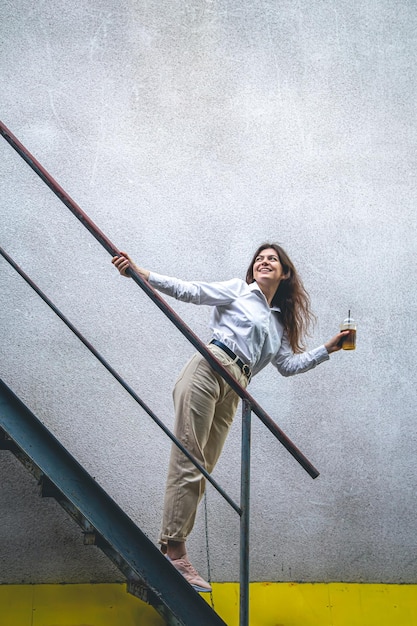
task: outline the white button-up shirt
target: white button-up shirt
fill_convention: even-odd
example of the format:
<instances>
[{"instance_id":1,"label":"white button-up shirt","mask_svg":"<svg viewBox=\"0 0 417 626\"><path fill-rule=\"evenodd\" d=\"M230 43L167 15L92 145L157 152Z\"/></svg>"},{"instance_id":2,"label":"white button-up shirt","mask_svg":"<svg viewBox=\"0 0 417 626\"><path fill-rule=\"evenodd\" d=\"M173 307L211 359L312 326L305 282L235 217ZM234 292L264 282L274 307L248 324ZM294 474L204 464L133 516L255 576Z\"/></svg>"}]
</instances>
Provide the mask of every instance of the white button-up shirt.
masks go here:
<instances>
[{"instance_id":1,"label":"white button-up shirt","mask_svg":"<svg viewBox=\"0 0 417 626\"><path fill-rule=\"evenodd\" d=\"M212 332L212 338L222 342L246 363L250 366L253 376L271 362L284 377L310 370L330 357L324 345L310 351L297 354L293 353L281 319L280 308L270 306L256 282L249 285L244 281L237 278L220 282L189 282L151 272L148 280L152 287L165 294L185 302L213 307L210 324Z\"/></svg>"}]
</instances>

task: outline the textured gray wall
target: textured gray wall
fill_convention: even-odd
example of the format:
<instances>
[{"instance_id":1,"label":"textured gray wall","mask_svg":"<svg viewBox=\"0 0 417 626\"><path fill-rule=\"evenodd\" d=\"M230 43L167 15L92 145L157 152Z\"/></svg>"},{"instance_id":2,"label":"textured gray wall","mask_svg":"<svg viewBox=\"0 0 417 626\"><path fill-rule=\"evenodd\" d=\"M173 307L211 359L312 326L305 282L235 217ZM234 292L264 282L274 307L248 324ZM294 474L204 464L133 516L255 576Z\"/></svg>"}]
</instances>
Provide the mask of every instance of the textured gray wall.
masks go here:
<instances>
[{"instance_id":1,"label":"textured gray wall","mask_svg":"<svg viewBox=\"0 0 417 626\"><path fill-rule=\"evenodd\" d=\"M359 323L357 352L339 353L310 374L284 380L271 367L252 381L250 391L321 472L314 482L256 419L253 428L251 579L262 580L417 582L415 373L416 261L416 46L417 8L414 0L194 0L130 0L122 5L111 0L30 2L3 0L1 27L1 119L114 242L146 267L185 278L207 280L243 276L254 248L266 238L282 242L299 268L319 319L309 345L313 347L334 334L349 307ZM152 538L157 538L169 447L157 427L1 258L1 376ZM167 424L172 427L171 389L176 376L193 349L132 282L118 277L107 254L4 140L0 141L1 244ZM6 452L0 455L0 583L113 580L121 577L93 549L83 547L80 532L53 503L38 500L34 482ZM210 561L214 580L238 579L238 517L211 488L208 494ZM214 475L235 499L239 498L240 420L238 416ZM207 337L208 309L170 302L204 341ZM196 565L205 573L204 517L200 515L188 549Z\"/></svg>"}]
</instances>

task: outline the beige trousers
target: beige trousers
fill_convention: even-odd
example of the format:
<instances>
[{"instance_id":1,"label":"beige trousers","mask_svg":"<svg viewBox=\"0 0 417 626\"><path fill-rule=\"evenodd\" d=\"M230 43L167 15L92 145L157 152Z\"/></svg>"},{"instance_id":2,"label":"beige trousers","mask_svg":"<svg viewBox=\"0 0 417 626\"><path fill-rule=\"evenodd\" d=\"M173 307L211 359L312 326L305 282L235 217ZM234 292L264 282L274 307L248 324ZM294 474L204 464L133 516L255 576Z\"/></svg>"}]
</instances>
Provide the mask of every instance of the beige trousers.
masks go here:
<instances>
[{"instance_id":1,"label":"beige trousers","mask_svg":"<svg viewBox=\"0 0 417 626\"><path fill-rule=\"evenodd\" d=\"M176 418L174 431L176 436L197 461L210 473L214 468L223 448L228 433L237 409L239 397L218 373L214 371L202 355L198 352L190 360L180 374L174 389L173 394ZM161 544L166 544L168 540L185 541L192 529L194 524L198 505L204 493L206 479L184 454L173 443L172 447L165 495L162 528L159 540ZM215 345L207 347L245 389L249 381L233 360Z\"/></svg>"}]
</instances>

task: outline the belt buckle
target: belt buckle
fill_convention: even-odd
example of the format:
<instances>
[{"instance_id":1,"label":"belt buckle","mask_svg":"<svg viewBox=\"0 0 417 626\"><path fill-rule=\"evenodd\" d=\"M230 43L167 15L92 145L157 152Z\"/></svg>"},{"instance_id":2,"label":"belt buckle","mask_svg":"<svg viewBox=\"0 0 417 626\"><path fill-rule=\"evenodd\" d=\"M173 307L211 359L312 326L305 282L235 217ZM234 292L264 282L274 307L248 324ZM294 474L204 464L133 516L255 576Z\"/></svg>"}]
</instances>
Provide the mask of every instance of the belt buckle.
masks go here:
<instances>
[{"instance_id":1,"label":"belt buckle","mask_svg":"<svg viewBox=\"0 0 417 626\"><path fill-rule=\"evenodd\" d=\"M247 378L250 379L251 377L251 371L249 365L245 364L243 364L242 369L242 371Z\"/></svg>"}]
</instances>

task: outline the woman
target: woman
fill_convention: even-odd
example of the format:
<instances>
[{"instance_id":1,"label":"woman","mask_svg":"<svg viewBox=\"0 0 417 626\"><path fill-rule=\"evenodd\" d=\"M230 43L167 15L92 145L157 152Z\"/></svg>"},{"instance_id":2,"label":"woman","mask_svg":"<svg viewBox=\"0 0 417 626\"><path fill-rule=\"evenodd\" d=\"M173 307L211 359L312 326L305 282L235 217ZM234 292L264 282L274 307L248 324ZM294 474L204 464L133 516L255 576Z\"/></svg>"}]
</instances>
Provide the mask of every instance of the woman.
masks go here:
<instances>
[{"instance_id":1,"label":"woman","mask_svg":"<svg viewBox=\"0 0 417 626\"><path fill-rule=\"evenodd\" d=\"M340 332L325 344L311 351L304 352L303 340L313 319L310 309L310 301L294 266L285 251L277 244L265 243L257 249L249 266L245 281L238 279L212 283L188 282L150 272L139 267L123 252L111 260L122 276L126 276L126 270L131 267L154 288L165 294L182 301L213 306L211 318L212 339L208 346L215 356L245 389L251 378L271 362L284 377L307 371L329 358L330 353L340 350L342 340L349 331ZM178 378L173 394L176 417L175 434L191 454L211 473L219 457L236 411L239 399L238 395L198 352L189 361ZM185 542L193 527L197 509L205 488L205 479L197 469L174 444L171 453L165 497L162 528L159 540L162 550L191 585L200 592L211 591L211 587L196 571L188 559Z\"/></svg>"}]
</instances>

